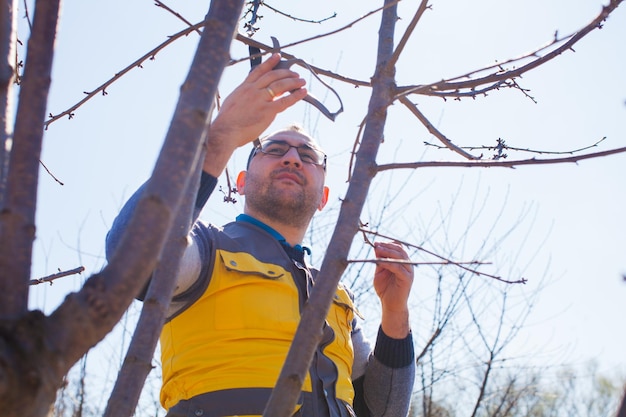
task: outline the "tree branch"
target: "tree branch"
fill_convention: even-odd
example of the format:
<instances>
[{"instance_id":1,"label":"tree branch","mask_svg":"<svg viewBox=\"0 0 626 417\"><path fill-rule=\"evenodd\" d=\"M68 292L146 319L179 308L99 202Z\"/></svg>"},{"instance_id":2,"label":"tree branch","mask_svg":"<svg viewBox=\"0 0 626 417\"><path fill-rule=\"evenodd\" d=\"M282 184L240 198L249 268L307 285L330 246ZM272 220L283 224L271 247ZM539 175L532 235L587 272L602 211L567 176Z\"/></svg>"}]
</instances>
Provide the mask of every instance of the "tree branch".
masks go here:
<instances>
[{"instance_id":1,"label":"tree branch","mask_svg":"<svg viewBox=\"0 0 626 417\"><path fill-rule=\"evenodd\" d=\"M188 234L194 218L194 211L197 192L199 184L201 165L203 154L194 167L194 180L190 182L185 192L184 199L174 221L173 226L168 235L164 250L164 255L153 273L145 298L143 302L143 307L127 352L107 404L103 417L132 416L140 397L146 379L153 367L152 360L176 284L177 273L181 259L187 246Z\"/></svg>"},{"instance_id":2,"label":"tree branch","mask_svg":"<svg viewBox=\"0 0 626 417\"><path fill-rule=\"evenodd\" d=\"M591 145L585 146L584 147L565 151L552 151L536 149L513 147L506 144L505 140L498 138L496 146L483 145L477 146L469 146L461 147L461 149L478 150L483 150L496 151L496 155L491 159L505 158L509 156L503 152L507 150L537 154L561 155L565 154L572 155L592 148L596 148L602 142L606 140L605 136ZM444 149L448 147L442 146L427 142L424 142L424 145L434 147L438 149Z\"/></svg>"},{"instance_id":3,"label":"tree branch","mask_svg":"<svg viewBox=\"0 0 626 417\"><path fill-rule=\"evenodd\" d=\"M541 165L565 163L576 163L583 160L592 159L626 152L626 147L622 147L609 150L582 155L577 155L569 157L561 158L543 159L533 158L522 160L510 160L506 161L500 160L495 161L489 160L457 161L433 161L425 162L397 163L378 165L376 169L379 172L394 169L412 169L430 167L493 167L514 168L519 166L534 165Z\"/></svg>"},{"instance_id":4,"label":"tree branch","mask_svg":"<svg viewBox=\"0 0 626 417\"><path fill-rule=\"evenodd\" d=\"M603 23L616 8L621 4L623 0L611 0L608 5L603 7L600 14L581 30L562 39L555 38L551 43L521 57L507 61L507 63L513 63L530 58L536 58L529 63L508 71L501 70L483 77L461 81L453 81L460 78L467 78L472 75L486 71L495 67L501 68L502 63L486 67L458 77L426 85L398 87L396 98L409 94L419 94L445 97L447 96L458 97L460 91L465 89L473 90L486 84L491 84L489 90L498 88L504 85L511 87L518 87L517 84L506 85L506 80L512 80L533 69L538 67L569 50L573 50L573 46L593 30L601 28ZM562 42L560 46L542 56L540 52ZM470 92L469 96L475 96L478 92Z\"/></svg>"},{"instance_id":5,"label":"tree branch","mask_svg":"<svg viewBox=\"0 0 626 417\"><path fill-rule=\"evenodd\" d=\"M312 23L319 24L336 17L337 13L335 12L330 16L320 19L313 20L311 19L307 19L296 17L270 6L267 2L263 2L262 5L273 11L278 14L293 20L306 23Z\"/></svg>"},{"instance_id":6,"label":"tree branch","mask_svg":"<svg viewBox=\"0 0 626 417\"><path fill-rule=\"evenodd\" d=\"M466 267L467 264L483 265L492 264L488 262L472 261L460 262L451 260L424 248L424 247L400 240L360 227L359 231L377 236L394 241L407 247L411 247L435 257L443 261L444 262L426 262L422 263L418 262L413 264L417 265L421 264L428 265L434 265L438 264L443 265L454 265L473 274L480 276L484 276L508 284L516 284L520 283L524 284L528 281L524 278L517 280L506 280L499 276L496 276ZM401 263L406 263L406 261L395 261Z\"/></svg>"},{"instance_id":7,"label":"tree branch","mask_svg":"<svg viewBox=\"0 0 626 417\"><path fill-rule=\"evenodd\" d=\"M41 284L47 282L53 283L51 282L59 278L76 274L80 274L86 269L82 266L69 270L63 271L40 278L30 280L28 285L36 285Z\"/></svg>"},{"instance_id":8,"label":"tree branch","mask_svg":"<svg viewBox=\"0 0 626 417\"><path fill-rule=\"evenodd\" d=\"M107 95L106 88L107 88L133 69L138 67L141 68L143 63L148 60L154 60L157 53L175 41L185 36L194 31L196 31L204 25L204 21L187 28L171 36L165 41L114 75L114 76L91 92L85 92L86 96L81 100L69 108L62 112L55 115L49 113L49 118L44 124L45 130L52 123L66 116L71 120L74 116L74 112L85 103L100 93Z\"/></svg>"},{"instance_id":9,"label":"tree branch","mask_svg":"<svg viewBox=\"0 0 626 417\"><path fill-rule=\"evenodd\" d=\"M394 68L390 68L386 65L393 52L393 37L397 15L396 1L387 0L382 14L379 36L376 71L372 79L373 90L369 105L367 120L362 143L359 150L353 176L342 204L337 223L314 287L302 313L300 323L275 387L263 415L267 417L291 417L315 351L321 338L321 330L341 276L346 267L346 260L354 237L358 230L358 220L364 204L370 184L375 174L372 165L380 145L386 119L388 106L392 103Z\"/></svg>"},{"instance_id":10,"label":"tree branch","mask_svg":"<svg viewBox=\"0 0 626 417\"><path fill-rule=\"evenodd\" d=\"M400 96L399 98L400 102L406 106L418 119L426 128L431 134L437 138L443 143L445 147L458 154L470 160L480 159L465 151L461 148L455 145L428 120L419 110L416 105L409 100L406 96Z\"/></svg>"},{"instance_id":11,"label":"tree branch","mask_svg":"<svg viewBox=\"0 0 626 417\"><path fill-rule=\"evenodd\" d=\"M11 151L4 203L0 217L0 317L12 316L26 312L28 308L28 284L32 259L32 247L35 236L35 215L36 209L39 163L43 133L43 126L50 84L55 39L59 13L59 0L37 0L32 34L28 42L28 54L24 71L24 80L20 90L13 144Z\"/></svg>"},{"instance_id":12,"label":"tree branch","mask_svg":"<svg viewBox=\"0 0 626 417\"><path fill-rule=\"evenodd\" d=\"M10 142L13 137L13 128L12 124L15 107L13 96L14 92L13 87L17 72L17 63L15 62L17 53L16 43L17 39L17 0L7 0L0 4L0 57L2 65L0 65L0 207L3 206L7 175L9 156Z\"/></svg>"},{"instance_id":13,"label":"tree branch","mask_svg":"<svg viewBox=\"0 0 626 417\"><path fill-rule=\"evenodd\" d=\"M415 28L426 10L431 7L428 4L428 0L421 0L421 2L411 21L408 26L397 46L388 64L389 65L393 65L395 66L410 37L411 37Z\"/></svg>"}]
</instances>

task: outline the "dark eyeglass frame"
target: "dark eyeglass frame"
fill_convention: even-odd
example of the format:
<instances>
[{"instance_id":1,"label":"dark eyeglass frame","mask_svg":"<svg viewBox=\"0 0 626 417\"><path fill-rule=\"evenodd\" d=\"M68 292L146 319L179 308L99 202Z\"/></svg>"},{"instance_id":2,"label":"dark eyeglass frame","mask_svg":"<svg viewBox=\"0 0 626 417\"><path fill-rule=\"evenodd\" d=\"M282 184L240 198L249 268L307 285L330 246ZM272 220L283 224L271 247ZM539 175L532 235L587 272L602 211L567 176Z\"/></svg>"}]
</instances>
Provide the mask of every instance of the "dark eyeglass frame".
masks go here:
<instances>
[{"instance_id":1,"label":"dark eyeglass frame","mask_svg":"<svg viewBox=\"0 0 626 417\"><path fill-rule=\"evenodd\" d=\"M327 155L322 151L310 145L304 145L298 146L292 145L285 141L281 140L269 140L262 142L258 139L253 142L254 147L250 156L249 161L259 152L271 157L282 157L289 152L290 148L295 148L301 161L304 163L322 167L326 171ZM263 147L274 143L283 144L288 146L284 153L280 154L267 153L263 148ZM299 150L302 149L313 151L321 162L311 162L305 160Z\"/></svg>"}]
</instances>

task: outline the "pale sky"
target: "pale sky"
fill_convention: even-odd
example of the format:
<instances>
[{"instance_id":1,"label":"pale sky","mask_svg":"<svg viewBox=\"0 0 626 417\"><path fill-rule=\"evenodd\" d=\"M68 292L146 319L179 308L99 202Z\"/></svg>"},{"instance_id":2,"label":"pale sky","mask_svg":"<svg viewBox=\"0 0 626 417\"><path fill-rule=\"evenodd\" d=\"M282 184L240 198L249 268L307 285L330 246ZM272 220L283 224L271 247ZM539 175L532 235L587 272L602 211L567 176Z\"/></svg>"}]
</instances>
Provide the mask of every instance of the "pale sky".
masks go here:
<instances>
[{"instance_id":1,"label":"pale sky","mask_svg":"<svg viewBox=\"0 0 626 417\"><path fill-rule=\"evenodd\" d=\"M392 196L380 231L434 250L453 250L457 261L474 257L483 243L496 249L488 254L489 271L515 279L524 276L529 283L511 291L521 298L541 288L540 296L512 353L543 360L579 364L590 359L599 359L603 370L624 369L623 348L626 344L621 319L626 316L626 254L624 250L626 231L624 180L626 153L576 164L494 168L432 168L381 174L375 179L362 221L376 221L383 200ZM191 33L137 68L76 111L73 119L54 122L45 134L42 161L65 185L61 186L42 170L37 215L37 239L34 247L33 278L84 265L86 278L104 266L103 244L106 232L124 201L151 173L199 37ZM415 96L411 98L434 125L459 146L493 145L501 137L510 147L565 152L587 147L606 137L594 151L626 147L626 6L621 6L606 23L565 54L518 80L538 104L515 90L492 91L487 97L457 101ZM604 2L592 0L462 1L435 2L422 20L398 65L398 84L424 84L456 76L524 54L550 42L557 30L560 36L576 31L597 16ZM149 0L65 1L59 32L48 112L58 114L174 33L184 29L184 24ZM329 183L335 212L345 191L349 156L371 91L331 81L344 101L345 112L332 124L302 102L278 117L270 131L294 120L314 132L329 155ZM313 64L362 81L373 75L379 17L378 13L336 36L313 41L287 50ZM268 44L272 35L285 44L337 28L382 4L369 0L356 2L278 2L270 4L302 18L321 19L337 12L337 17L322 24L295 23L266 9L254 39ZM437 141L399 103L392 107L378 163L459 160L453 153L422 145ZM71 291L80 288L82 277L68 277L54 283L31 288L31 307L51 311ZM219 225L231 220L243 207L225 205L218 194L212 197L201 217ZM194 23L202 19L209 7L198 0L178 0L165 3ZM242 80L249 68L245 62L225 71L221 91L223 97ZM417 269L414 293L416 310L433 286ZM396 41L411 18L417 2L402 1ZM228 168L234 173L243 168L247 148L236 154ZM232 57L244 57L248 50L235 42ZM98 348L116 350L117 341L109 339ZM509 152L509 159L527 159L531 154ZM324 246L313 246L318 266ZM413 316L415 329L424 313L417 310ZM496 241L515 225L514 232L500 242ZM324 91L313 84L313 93L323 97ZM468 225L480 206L482 210L474 224ZM20 17L22 34L27 25Z\"/></svg>"}]
</instances>

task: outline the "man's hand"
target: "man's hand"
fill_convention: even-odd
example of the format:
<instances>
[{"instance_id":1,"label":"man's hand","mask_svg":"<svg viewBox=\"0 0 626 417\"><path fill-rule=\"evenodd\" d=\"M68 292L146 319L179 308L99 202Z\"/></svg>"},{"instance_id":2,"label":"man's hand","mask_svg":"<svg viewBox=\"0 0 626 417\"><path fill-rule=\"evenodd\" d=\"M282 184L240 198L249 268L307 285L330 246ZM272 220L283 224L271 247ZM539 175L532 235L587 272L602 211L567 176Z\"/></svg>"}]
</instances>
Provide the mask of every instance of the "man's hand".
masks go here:
<instances>
[{"instance_id":1,"label":"man's hand","mask_svg":"<svg viewBox=\"0 0 626 417\"><path fill-rule=\"evenodd\" d=\"M409 324L408 298L414 278L413 267L410 263L388 262L378 261L374 278L374 288L381 301L382 307L382 319L381 324L383 331L387 336L397 339L405 338L408 334L410 329ZM408 255L399 243L384 243L376 242L374 249L377 258L410 261Z\"/></svg>"},{"instance_id":2,"label":"man's hand","mask_svg":"<svg viewBox=\"0 0 626 417\"><path fill-rule=\"evenodd\" d=\"M280 54L274 54L251 71L243 82L225 99L217 116L210 127L207 144L208 150L204 166L205 171L215 176L219 176L235 149L248 143L259 137L269 126L278 114L291 106L306 96L305 81L295 72L288 69L272 70L280 60Z\"/></svg>"}]
</instances>

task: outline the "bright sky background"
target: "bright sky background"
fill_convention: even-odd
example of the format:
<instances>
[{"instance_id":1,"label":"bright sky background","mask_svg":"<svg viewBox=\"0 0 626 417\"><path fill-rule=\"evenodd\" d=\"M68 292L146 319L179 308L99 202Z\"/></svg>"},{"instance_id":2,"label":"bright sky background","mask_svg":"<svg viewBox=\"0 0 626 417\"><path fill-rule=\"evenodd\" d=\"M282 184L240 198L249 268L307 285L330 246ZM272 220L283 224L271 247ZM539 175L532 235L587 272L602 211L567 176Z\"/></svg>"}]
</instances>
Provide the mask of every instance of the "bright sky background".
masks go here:
<instances>
[{"instance_id":1,"label":"bright sky background","mask_svg":"<svg viewBox=\"0 0 626 417\"><path fill-rule=\"evenodd\" d=\"M486 238L493 242L518 222L516 229L486 260L494 263L490 271L515 279L526 277L529 283L518 291L529 294L541 288L540 298L515 349L532 358L576 363L596 358L607 372L624 368L626 297L626 229L625 154L572 164L489 169L433 168L382 174L375 181L362 221L370 221L386 198L392 198L380 231L435 249L449 250L461 238L464 243L455 251L455 259L469 260ZM76 111L74 119L54 122L45 134L42 161L64 185L60 185L41 170L32 278L84 265L86 278L104 266L103 244L106 232L124 201L149 176L161 145L199 37L193 33L164 50L106 90L109 95L94 98ZM501 91L459 102L423 97L412 97L428 118L455 143L462 146L492 145L501 137L512 147L552 151L568 151L586 147L606 136L595 151L626 146L626 6L621 6L605 24L564 55L518 80L539 103L535 104L518 91ZM568 35L596 17L604 2L595 0L461 1L436 1L421 22L398 65L398 84L423 84L455 76L529 52L550 41L556 32ZM151 49L186 26L150 0L66 0L60 25L48 112L59 114ZM293 121L301 123L316 135L329 155L331 211L345 192L349 154L367 106L370 90L332 82L344 101L345 112L332 124L302 102L278 118L272 129ZM373 74L379 13L335 36L317 40L287 50L311 63L363 81ZM334 29L382 5L382 1L271 2L273 6L300 17L321 19L337 12L337 17L319 25L293 22L265 8L255 39L268 44L272 35L285 44ZM459 159L450 152L422 145L436 140L399 104L392 107L378 163ZM70 292L79 288L83 278L75 276L31 288L31 306L49 312ZM202 217L221 225L241 210L241 204L227 205L215 194ZM196 24L208 11L208 1L173 0L166 4ZM223 97L246 75L247 62L225 70L221 91ZM401 4L397 40L419 2L405 0ZM477 224L464 236L473 207L485 206ZM243 167L248 148L236 154L229 168L233 174ZM418 267L414 296L423 297L430 287L421 280ZM232 57L244 57L248 50L235 42ZM454 208L441 229L435 227L452 204ZM118 355L116 339L109 339L103 345ZM440 237L445 229L450 242L430 240L429 233ZM324 245L314 246L315 255L322 256ZM510 158L529 158L531 154L510 154ZM313 93L323 97L324 91L313 85ZM21 34L27 26L20 12Z\"/></svg>"}]
</instances>

